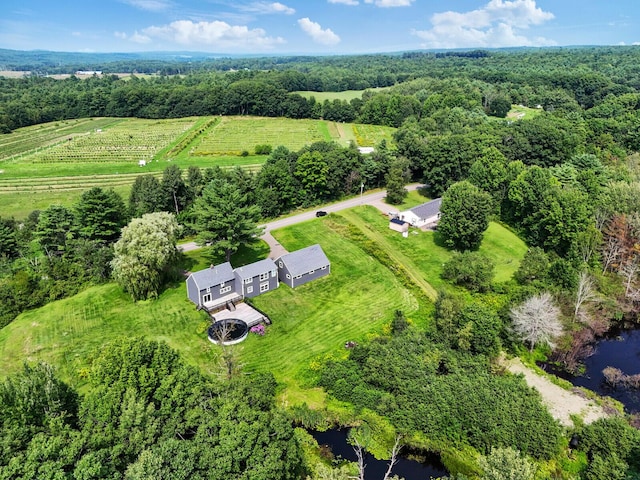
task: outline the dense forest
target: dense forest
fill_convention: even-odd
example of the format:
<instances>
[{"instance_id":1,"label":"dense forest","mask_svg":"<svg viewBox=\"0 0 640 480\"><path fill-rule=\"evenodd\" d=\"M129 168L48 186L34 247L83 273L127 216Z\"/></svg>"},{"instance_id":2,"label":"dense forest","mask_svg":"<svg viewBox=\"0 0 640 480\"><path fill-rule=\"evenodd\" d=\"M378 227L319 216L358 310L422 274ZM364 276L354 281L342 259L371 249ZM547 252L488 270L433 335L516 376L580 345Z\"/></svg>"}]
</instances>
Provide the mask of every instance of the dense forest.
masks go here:
<instances>
[{"instance_id":1,"label":"dense forest","mask_svg":"<svg viewBox=\"0 0 640 480\"><path fill-rule=\"evenodd\" d=\"M430 197L443 197L438 237L442 244L457 252L442 270L446 284L421 330L396 311L387 331L316 368L307 381L348 406L349 416L326 409L315 413L304 405L285 412L275 406L273 378L236 375L231 382L215 383L186 365L167 346L139 341L116 343L95 355L85 396L59 381L47 366L30 366L0 386L1 433L1 478L151 478L159 471L175 472L175 478L347 478L350 472L313 468L303 456L304 442L291 423L316 428L330 422L362 426L368 416L387 423L410 446L440 452L453 478L556 478L613 479L640 478L638 416L620 414L572 429L560 428L520 377L505 374L497 359L504 350L531 362L544 357L571 371L578 370L586 347L617 321L636 322L640 293L640 48L598 48L454 52L314 58L238 58L194 61L188 74L167 75L180 64L157 60L153 76L119 79L110 68L126 70L121 63L83 63L84 68L105 69L106 76L57 80L37 75L22 79L0 79L0 127L7 133L19 127L59 119L99 116L164 118L224 114L321 118L397 127L393 144L381 143L371 155L323 141L293 152L275 143L260 171L168 167L161 178L139 175L127 200L97 187L87 191L73 207L53 205L24 219L0 218L0 325L7 325L24 310L76 293L88 285L116 279L136 300L153 299L179 277L174 244L180 235L190 235L228 255L253 236L257 221L356 194L364 180L369 188L387 186L401 203L407 181L423 182ZM529 250L511 281L495 283L492 261L476 251L490 220L500 221L526 241ZM127 269L126 240L148 231L165 232L158 251L169 252L153 264ZM220 229L229 232L241 216L254 222L227 236L212 237L207 221L216 202L236 205L239 213ZM402 272L361 234L335 217L331 227L402 277ZM360 99L317 102L292 92L365 90ZM228 459L230 448L242 451L247 444L265 446L261 458ZM527 117L507 116L513 105L527 107ZM572 452L568 444L573 434L581 440Z\"/></svg>"}]
</instances>

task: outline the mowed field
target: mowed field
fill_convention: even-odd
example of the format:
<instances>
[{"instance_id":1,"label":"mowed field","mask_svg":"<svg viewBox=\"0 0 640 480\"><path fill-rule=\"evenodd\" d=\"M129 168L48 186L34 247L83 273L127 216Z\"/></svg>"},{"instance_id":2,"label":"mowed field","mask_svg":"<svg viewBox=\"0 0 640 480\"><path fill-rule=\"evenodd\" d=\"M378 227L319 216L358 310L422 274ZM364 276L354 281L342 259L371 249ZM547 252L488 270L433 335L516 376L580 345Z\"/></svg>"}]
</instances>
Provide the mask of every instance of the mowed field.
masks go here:
<instances>
[{"instance_id":1,"label":"mowed field","mask_svg":"<svg viewBox=\"0 0 640 480\"><path fill-rule=\"evenodd\" d=\"M320 120L297 120L281 118L241 117L192 117L165 120L104 118L67 120L23 128L9 134L0 135L0 215L24 218L33 210L45 208L52 203L70 205L76 201L83 191L94 186L113 188L126 198L137 175L152 173L159 176L168 165L173 164L185 169L190 166L231 168L237 166L256 172L268 157L254 154L256 145L284 146L293 151L318 141L334 141L346 146L352 141L361 146L375 145L384 139L391 143L393 129L368 125L342 124ZM139 161L144 161L146 166L140 166Z\"/></svg>"},{"instance_id":2,"label":"mowed field","mask_svg":"<svg viewBox=\"0 0 640 480\"><path fill-rule=\"evenodd\" d=\"M276 290L254 298L254 304L269 315L272 321L265 336L250 335L247 340L234 346L245 373L271 371L283 386L283 399L292 404L304 402L318 406L324 398L318 389L310 388L316 367L323 359L346 356L345 341L359 341L387 330L395 310L402 310L415 325L425 326L432 304L423 297L418 297L387 267L331 226L331 222L345 221L374 239L383 251L421 280L420 289L424 284L442 287L440 276L442 265L451 256L451 252L439 246L433 232L421 232L406 239L388 229L388 223L370 207L359 207L334 215L305 222L272 233L289 251L319 242L331 261L331 275L294 289L282 285ZM167 342L182 353L188 362L211 374L218 374L223 370L220 361L221 350L206 339L207 316L186 299L185 283L180 281L164 291L157 300L134 303L113 283L91 288L77 295L22 314L9 325L0 330L0 377L19 370L24 361L46 361L56 366L62 377L81 388L85 382L86 369L96 349L118 336L139 336ZM498 224L492 223L480 250L497 259L499 280L506 280L520 263L524 251L518 238ZM269 251L262 242L231 258L236 267L266 256ZM187 253L183 267L192 271L205 268L211 261L206 248Z\"/></svg>"}]
</instances>

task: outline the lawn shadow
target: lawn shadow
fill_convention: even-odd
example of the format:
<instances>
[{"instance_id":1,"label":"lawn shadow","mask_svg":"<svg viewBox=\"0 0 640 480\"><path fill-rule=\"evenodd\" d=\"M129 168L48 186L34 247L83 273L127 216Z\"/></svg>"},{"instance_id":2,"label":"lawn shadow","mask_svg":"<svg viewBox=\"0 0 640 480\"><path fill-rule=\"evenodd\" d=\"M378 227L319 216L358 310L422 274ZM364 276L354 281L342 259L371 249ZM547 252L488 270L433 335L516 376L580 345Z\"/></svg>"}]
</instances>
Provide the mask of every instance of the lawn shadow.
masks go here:
<instances>
[{"instance_id":1,"label":"lawn shadow","mask_svg":"<svg viewBox=\"0 0 640 480\"><path fill-rule=\"evenodd\" d=\"M423 185L416 188L416 190L418 194L426 199L431 199L432 197L428 189L428 185Z\"/></svg>"},{"instance_id":2,"label":"lawn shadow","mask_svg":"<svg viewBox=\"0 0 640 480\"><path fill-rule=\"evenodd\" d=\"M449 251L455 251L449 247L449 246L445 244L443 235L442 235L437 229L433 231L433 236L432 236L434 244Z\"/></svg>"}]
</instances>

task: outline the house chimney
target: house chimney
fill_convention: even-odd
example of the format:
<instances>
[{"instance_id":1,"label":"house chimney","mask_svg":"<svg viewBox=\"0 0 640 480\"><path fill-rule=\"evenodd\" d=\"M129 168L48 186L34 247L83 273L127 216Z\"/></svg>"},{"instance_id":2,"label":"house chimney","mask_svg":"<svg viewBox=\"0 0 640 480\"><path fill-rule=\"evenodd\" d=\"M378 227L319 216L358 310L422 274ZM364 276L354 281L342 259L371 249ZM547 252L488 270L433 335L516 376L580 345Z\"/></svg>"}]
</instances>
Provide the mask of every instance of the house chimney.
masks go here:
<instances>
[{"instance_id":1,"label":"house chimney","mask_svg":"<svg viewBox=\"0 0 640 480\"><path fill-rule=\"evenodd\" d=\"M214 264L210 264L210 269L214 269L215 267L215 265Z\"/></svg>"}]
</instances>

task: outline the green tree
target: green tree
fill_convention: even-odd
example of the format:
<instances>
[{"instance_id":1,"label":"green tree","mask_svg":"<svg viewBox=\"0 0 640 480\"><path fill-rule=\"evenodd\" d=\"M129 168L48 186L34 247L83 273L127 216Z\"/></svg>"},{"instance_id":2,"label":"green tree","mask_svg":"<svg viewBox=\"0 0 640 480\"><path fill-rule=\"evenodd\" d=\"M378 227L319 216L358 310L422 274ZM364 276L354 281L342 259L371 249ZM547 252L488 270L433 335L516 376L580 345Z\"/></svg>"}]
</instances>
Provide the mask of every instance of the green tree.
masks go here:
<instances>
[{"instance_id":1,"label":"green tree","mask_svg":"<svg viewBox=\"0 0 640 480\"><path fill-rule=\"evenodd\" d=\"M479 302L475 301L467 304L461 311L457 320L462 329L469 325L470 332L469 345L469 350L476 354L481 354L494 357L500 353L501 345L500 335L502 330L502 323L497 313L487 306Z\"/></svg>"},{"instance_id":2,"label":"green tree","mask_svg":"<svg viewBox=\"0 0 640 480\"><path fill-rule=\"evenodd\" d=\"M253 242L261 234L261 230L257 226L260 216L260 207L248 203L245 197L237 186L223 179L215 179L205 187L200 198L195 201L193 214L195 218L194 228L197 233L197 240L200 245L211 243L215 252L224 253L226 260L230 260L231 256L241 245Z\"/></svg>"},{"instance_id":3,"label":"green tree","mask_svg":"<svg viewBox=\"0 0 640 480\"><path fill-rule=\"evenodd\" d=\"M188 193L187 186L182 177L182 170L176 165L170 165L164 169L160 186L163 198L163 206L162 210L167 211L171 211L178 215L186 206L188 202Z\"/></svg>"},{"instance_id":4,"label":"green tree","mask_svg":"<svg viewBox=\"0 0 640 480\"><path fill-rule=\"evenodd\" d=\"M189 194L191 201L200 196L205 183L204 181L204 177L200 168L195 165L190 165L187 171L187 178L186 183L189 190Z\"/></svg>"},{"instance_id":5,"label":"green tree","mask_svg":"<svg viewBox=\"0 0 640 480\"><path fill-rule=\"evenodd\" d=\"M490 289L494 274L495 267L492 261L485 255L479 252L467 251L454 254L451 259L444 264L442 273L442 277L448 280L452 280L457 285L463 286L472 291L485 292Z\"/></svg>"},{"instance_id":6,"label":"green tree","mask_svg":"<svg viewBox=\"0 0 640 480\"><path fill-rule=\"evenodd\" d=\"M157 296L163 281L177 255L176 243L179 232L179 227L173 215L165 212L157 212L144 215L140 218L133 219L127 226L123 228L121 237L114 245L115 256L111 263L114 278L123 288L127 292L131 294L134 300L141 300Z\"/></svg>"},{"instance_id":7,"label":"green tree","mask_svg":"<svg viewBox=\"0 0 640 480\"><path fill-rule=\"evenodd\" d=\"M16 228L15 221L11 219L5 219L0 217L0 257L15 258L19 254L18 245L16 239Z\"/></svg>"},{"instance_id":8,"label":"green tree","mask_svg":"<svg viewBox=\"0 0 640 480\"><path fill-rule=\"evenodd\" d=\"M393 205L398 205L402 203L408 194L408 192L405 187L408 177L407 171L408 169L408 164L406 160L400 157L392 161L386 176L386 186L387 190L386 195L386 202Z\"/></svg>"},{"instance_id":9,"label":"green tree","mask_svg":"<svg viewBox=\"0 0 640 480\"><path fill-rule=\"evenodd\" d=\"M391 327L392 334L396 335L401 333L407 329L409 325L409 323L404 314L401 310L394 310L394 316L392 320Z\"/></svg>"},{"instance_id":10,"label":"green tree","mask_svg":"<svg viewBox=\"0 0 640 480\"><path fill-rule=\"evenodd\" d=\"M510 99L504 96L497 96L492 100L487 108L487 114L491 116L502 118L506 117L511 108L511 103Z\"/></svg>"},{"instance_id":11,"label":"green tree","mask_svg":"<svg viewBox=\"0 0 640 480\"><path fill-rule=\"evenodd\" d=\"M305 192L306 203L312 203L322 199L329 193L327 188L329 167L323 156L320 152L315 151L313 152L306 152L299 156L296 163L294 174L301 184Z\"/></svg>"},{"instance_id":12,"label":"green tree","mask_svg":"<svg viewBox=\"0 0 640 480\"><path fill-rule=\"evenodd\" d=\"M160 183L157 178L152 175L141 175L136 178L132 186L129 198L129 209L131 217L140 217L145 214L162 211L164 204L163 192Z\"/></svg>"},{"instance_id":13,"label":"green tree","mask_svg":"<svg viewBox=\"0 0 640 480\"><path fill-rule=\"evenodd\" d=\"M548 278L550 263L547 255L541 247L531 247L526 253L517 271L514 273L514 277L517 282L521 284L529 284L544 285Z\"/></svg>"},{"instance_id":14,"label":"green tree","mask_svg":"<svg viewBox=\"0 0 640 480\"><path fill-rule=\"evenodd\" d=\"M41 247L48 255L59 254L65 249L66 243L74 237L75 229L75 218L72 211L61 205L55 204L40 212L36 233L36 237Z\"/></svg>"},{"instance_id":15,"label":"green tree","mask_svg":"<svg viewBox=\"0 0 640 480\"><path fill-rule=\"evenodd\" d=\"M493 198L495 207L500 206L506 194L509 179L508 176L508 163L506 158L499 150L494 147L490 147L483 151L481 157L476 160L471 166L469 172L468 180L482 190L490 194Z\"/></svg>"},{"instance_id":16,"label":"green tree","mask_svg":"<svg viewBox=\"0 0 640 480\"><path fill-rule=\"evenodd\" d=\"M438 225L438 231L442 237L445 244L450 247L460 250L469 250L476 249L481 243L485 230L487 229L492 208L491 196L466 180L452 185L443 196L440 211L441 215Z\"/></svg>"},{"instance_id":17,"label":"green tree","mask_svg":"<svg viewBox=\"0 0 640 480\"><path fill-rule=\"evenodd\" d=\"M482 479L485 480L534 480L536 472L536 467L533 462L520 454L520 452L510 447L504 448L492 448L488 455L480 457L479 461L479 465L483 472Z\"/></svg>"},{"instance_id":18,"label":"green tree","mask_svg":"<svg viewBox=\"0 0 640 480\"><path fill-rule=\"evenodd\" d=\"M79 235L84 238L90 240L97 240L105 242L110 242L116 240L120 234L120 230L126 223L126 209L124 203L119 195L113 190L104 190L98 187L93 188L84 192L75 206L75 212Z\"/></svg>"},{"instance_id":19,"label":"green tree","mask_svg":"<svg viewBox=\"0 0 640 480\"><path fill-rule=\"evenodd\" d=\"M21 372L5 379L0 385L0 431L2 438L0 445L0 465L7 465L11 459L21 450L25 449L35 435L42 432L46 432L51 422L57 419L62 423L73 425L77 422L78 404L78 396L70 387L56 378L53 368L46 364L37 364L33 366L25 364Z\"/></svg>"}]
</instances>

